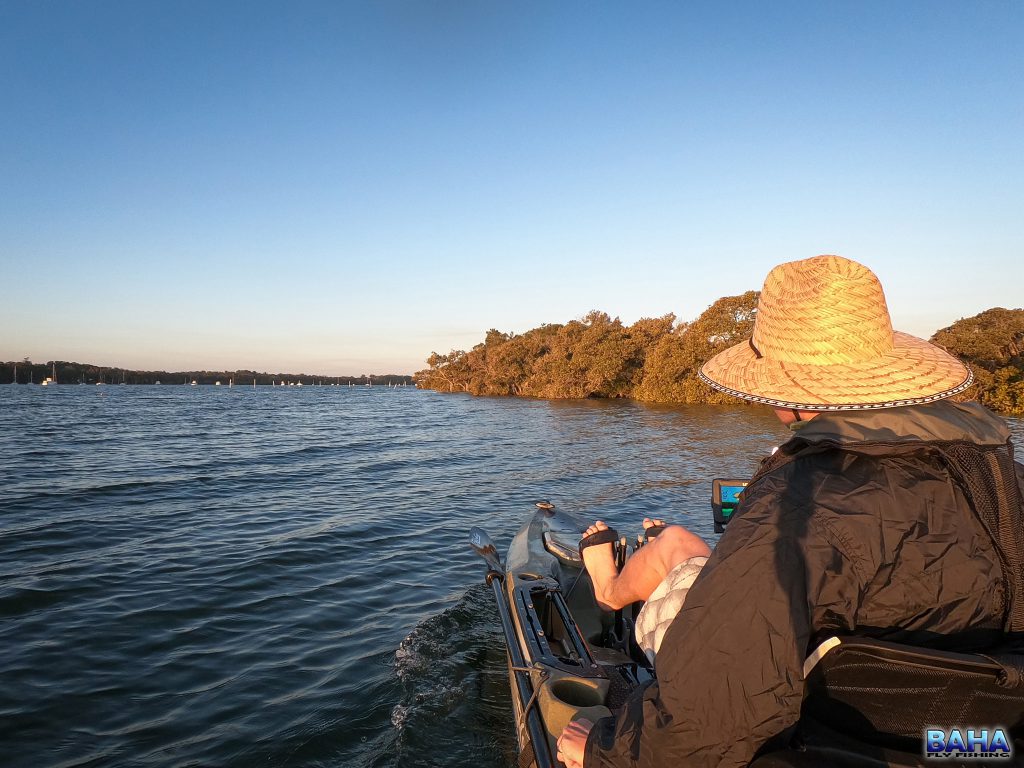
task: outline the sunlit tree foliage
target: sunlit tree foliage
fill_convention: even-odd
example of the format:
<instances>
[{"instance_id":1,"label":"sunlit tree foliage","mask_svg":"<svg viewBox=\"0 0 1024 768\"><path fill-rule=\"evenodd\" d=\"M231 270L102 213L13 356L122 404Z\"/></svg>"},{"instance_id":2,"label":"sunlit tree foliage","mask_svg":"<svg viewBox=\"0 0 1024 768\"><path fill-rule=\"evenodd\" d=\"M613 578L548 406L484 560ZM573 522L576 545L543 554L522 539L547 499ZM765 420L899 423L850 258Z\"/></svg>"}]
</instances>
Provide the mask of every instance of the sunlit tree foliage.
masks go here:
<instances>
[{"instance_id":1,"label":"sunlit tree foliage","mask_svg":"<svg viewBox=\"0 0 1024 768\"><path fill-rule=\"evenodd\" d=\"M697 403L732 403L736 400L717 392L699 380L698 373L702 364L719 352L751 335L759 293L752 291L741 295L719 299L695 321L660 339L648 357L643 379L635 394L637 399L654 402Z\"/></svg>"},{"instance_id":2,"label":"sunlit tree foliage","mask_svg":"<svg viewBox=\"0 0 1024 768\"><path fill-rule=\"evenodd\" d=\"M418 386L448 392L466 392L477 395L526 396L548 398L630 398L650 402L677 403L738 403L735 399L717 392L698 380L698 370L711 356L751 336L759 293L753 291L720 299L691 323L678 323L674 315L642 319L629 326L599 310L564 324L544 325L521 334L509 334L492 329L473 350L430 355L428 368L414 375ZM1024 414L1024 310L992 309L937 332L931 341L944 346L971 366L980 384L966 394L1005 414Z\"/></svg>"},{"instance_id":3,"label":"sunlit tree foliage","mask_svg":"<svg viewBox=\"0 0 1024 768\"><path fill-rule=\"evenodd\" d=\"M942 346L970 366L978 383L966 395L999 412L1010 415L1024 415L1024 309L992 308L972 317L961 320L935 333L931 341Z\"/></svg>"},{"instance_id":4,"label":"sunlit tree foliage","mask_svg":"<svg viewBox=\"0 0 1024 768\"><path fill-rule=\"evenodd\" d=\"M545 325L522 334L510 335L491 329L483 341L468 352L455 350L446 355L433 354L427 361L429 367L415 375L418 385L425 388L480 394L529 396L549 398L634 398L670 402L718 402L718 396L695 378L705 350L725 348L730 340L749 333L757 294L751 293L718 301L696 323L677 325L675 315L642 319L629 326L599 310L562 325ZM662 361L652 367L652 356Z\"/></svg>"}]
</instances>

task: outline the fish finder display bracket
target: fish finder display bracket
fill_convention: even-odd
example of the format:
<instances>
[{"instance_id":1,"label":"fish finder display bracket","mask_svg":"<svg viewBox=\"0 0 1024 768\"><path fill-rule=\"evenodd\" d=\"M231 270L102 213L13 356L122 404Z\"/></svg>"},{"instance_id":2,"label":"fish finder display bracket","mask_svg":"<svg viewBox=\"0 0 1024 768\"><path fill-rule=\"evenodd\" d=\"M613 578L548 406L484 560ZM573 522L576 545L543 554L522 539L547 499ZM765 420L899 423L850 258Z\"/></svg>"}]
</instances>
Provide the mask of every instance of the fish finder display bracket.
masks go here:
<instances>
[{"instance_id":1,"label":"fish finder display bracket","mask_svg":"<svg viewBox=\"0 0 1024 768\"><path fill-rule=\"evenodd\" d=\"M741 494L748 484L748 480L734 479L723 479L717 478L712 480L712 504L715 533L723 533L725 525L729 522L740 501Z\"/></svg>"}]
</instances>

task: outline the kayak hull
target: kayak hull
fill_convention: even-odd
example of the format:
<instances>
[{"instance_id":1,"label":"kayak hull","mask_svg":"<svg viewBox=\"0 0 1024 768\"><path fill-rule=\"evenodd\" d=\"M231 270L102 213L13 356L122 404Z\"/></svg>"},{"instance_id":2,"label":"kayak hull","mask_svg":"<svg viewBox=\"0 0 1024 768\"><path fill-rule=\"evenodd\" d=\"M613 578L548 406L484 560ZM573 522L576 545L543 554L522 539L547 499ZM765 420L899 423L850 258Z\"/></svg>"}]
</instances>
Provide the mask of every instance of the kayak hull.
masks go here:
<instances>
[{"instance_id":1,"label":"kayak hull","mask_svg":"<svg viewBox=\"0 0 1024 768\"><path fill-rule=\"evenodd\" d=\"M586 525L572 514L540 507L515 535L508 549L503 577L501 600L511 619L512 631L506 642L516 645L524 665L518 668L509 653L509 671L518 742L521 751L546 747L552 757L555 753L555 741L572 719L585 718L593 722L610 715L633 689L652 676L644 656L630 653L630 616L603 610L595 602L590 578L583 568L575 548ZM528 711L535 710L542 722L547 744L534 744L528 732ZM529 675L529 698L518 695L517 676Z\"/></svg>"}]
</instances>

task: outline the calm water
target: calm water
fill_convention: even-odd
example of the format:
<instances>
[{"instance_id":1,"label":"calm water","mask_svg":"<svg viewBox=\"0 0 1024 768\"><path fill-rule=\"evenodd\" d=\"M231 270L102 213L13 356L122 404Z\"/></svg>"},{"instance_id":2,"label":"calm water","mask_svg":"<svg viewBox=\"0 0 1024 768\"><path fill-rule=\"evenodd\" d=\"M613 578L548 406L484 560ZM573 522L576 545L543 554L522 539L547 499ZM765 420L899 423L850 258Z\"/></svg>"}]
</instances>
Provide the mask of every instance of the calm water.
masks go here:
<instances>
[{"instance_id":1,"label":"calm water","mask_svg":"<svg viewBox=\"0 0 1024 768\"><path fill-rule=\"evenodd\" d=\"M712 476L750 474L759 456L787 435L770 414L754 409L652 408L626 403L552 403L442 395L405 388L56 387L20 386L0 390L0 745L5 766L429 766L480 768L514 765L515 754L502 646L490 592L482 584L482 568L465 543L470 525L482 525L503 549L538 497L631 530L646 513L668 516L712 538L708 500ZM1013 424L1019 443L1024 442L1024 425Z\"/></svg>"}]
</instances>

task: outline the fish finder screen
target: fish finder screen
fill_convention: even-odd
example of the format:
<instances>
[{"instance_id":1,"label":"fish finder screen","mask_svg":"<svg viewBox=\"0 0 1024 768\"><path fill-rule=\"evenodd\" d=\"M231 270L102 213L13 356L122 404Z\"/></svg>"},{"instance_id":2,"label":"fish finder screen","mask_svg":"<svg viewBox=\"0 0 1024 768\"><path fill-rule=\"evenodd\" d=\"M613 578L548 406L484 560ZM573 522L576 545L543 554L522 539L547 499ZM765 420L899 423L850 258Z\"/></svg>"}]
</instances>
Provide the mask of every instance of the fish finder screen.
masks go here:
<instances>
[{"instance_id":1,"label":"fish finder screen","mask_svg":"<svg viewBox=\"0 0 1024 768\"><path fill-rule=\"evenodd\" d=\"M739 506L741 496L750 481L744 479L730 478L715 478L712 482L712 509L714 520L714 528L716 533L724 533L724 526L728 523Z\"/></svg>"},{"instance_id":2,"label":"fish finder screen","mask_svg":"<svg viewBox=\"0 0 1024 768\"><path fill-rule=\"evenodd\" d=\"M721 503L724 505L737 505L739 502L739 496L744 489L744 486L721 486L720 489Z\"/></svg>"}]
</instances>

